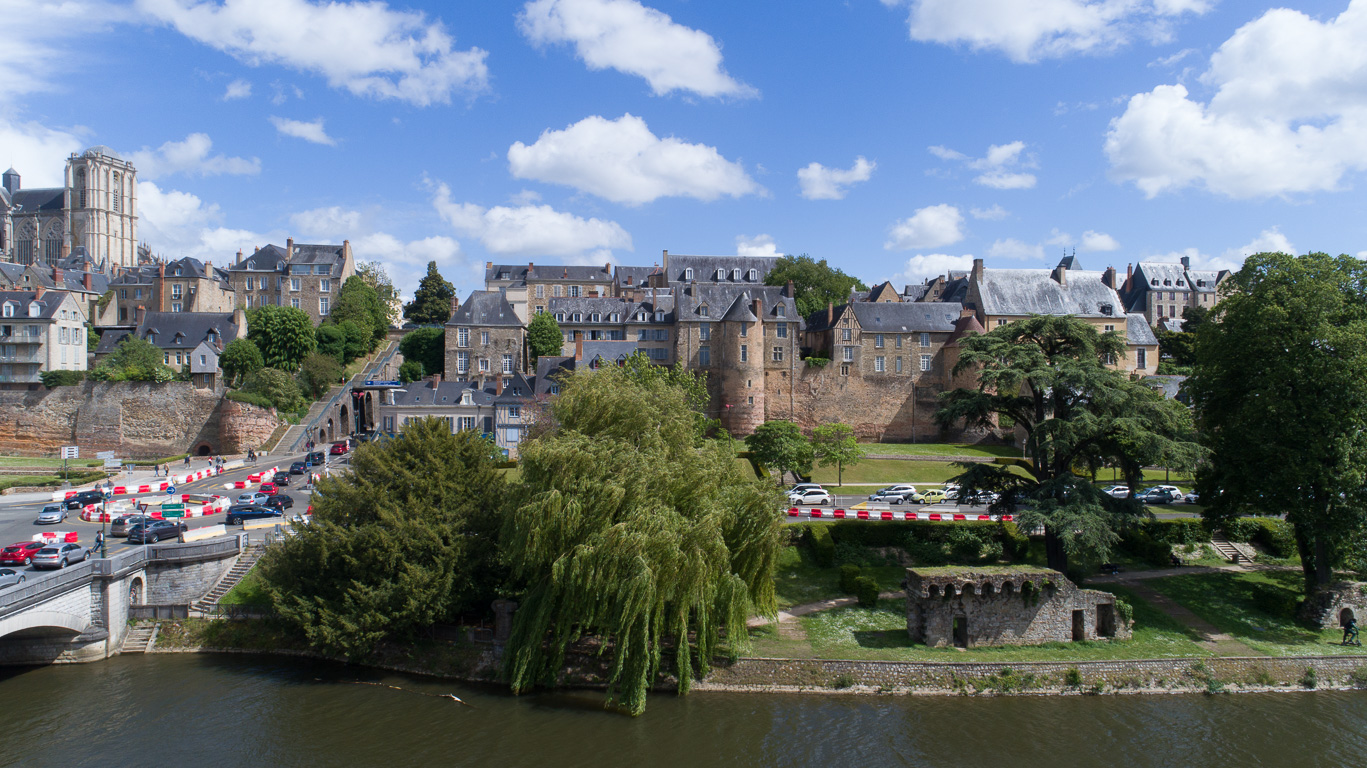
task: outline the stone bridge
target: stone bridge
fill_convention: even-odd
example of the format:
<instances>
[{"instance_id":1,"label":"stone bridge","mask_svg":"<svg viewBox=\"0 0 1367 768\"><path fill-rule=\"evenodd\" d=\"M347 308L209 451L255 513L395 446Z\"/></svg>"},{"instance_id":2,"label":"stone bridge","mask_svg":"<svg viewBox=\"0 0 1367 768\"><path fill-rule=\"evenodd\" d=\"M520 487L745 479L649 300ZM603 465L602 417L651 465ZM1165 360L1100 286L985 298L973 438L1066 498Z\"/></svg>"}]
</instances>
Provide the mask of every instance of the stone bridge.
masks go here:
<instances>
[{"instance_id":1,"label":"stone bridge","mask_svg":"<svg viewBox=\"0 0 1367 768\"><path fill-rule=\"evenodd\" d=\"M162 544L128 550L106 559L96 559L46 574L29 573L28 582L0 591L0 666L95 661L119 652L128 628L129 605L150 604L187 604L204 596L233 565L247 543L243 534L187 544Z\"/></svg>"}]
</instances>

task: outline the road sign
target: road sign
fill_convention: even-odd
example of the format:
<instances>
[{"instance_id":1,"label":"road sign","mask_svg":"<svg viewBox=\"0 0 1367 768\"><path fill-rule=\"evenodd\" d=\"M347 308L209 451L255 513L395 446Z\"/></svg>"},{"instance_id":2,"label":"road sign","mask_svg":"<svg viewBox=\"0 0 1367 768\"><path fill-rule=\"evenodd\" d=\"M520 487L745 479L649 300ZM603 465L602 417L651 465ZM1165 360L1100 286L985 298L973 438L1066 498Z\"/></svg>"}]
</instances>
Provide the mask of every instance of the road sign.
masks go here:
<instances>
[{"instance_id":1,"label":"road sign","mask_svg":"<svg viewBox=\"0 0 1367 768\"><path fill-rule=\"evenodd\" d=\"M169 497L175 494L176 490L175 486L171 485L168 485L166 492Z\"/></svg>"},{"instance_id":2,"label":"road sign","mask_svg":"<svg viewBox=\"0 0 1367 768\"><path fill-rule=\"evenodd\" d=\"M96 457L98 459L106 460L115 458L115 451L103 451L101 452L97 452Z\"/></svg>"},{"instance_id":3,"label":"road sign","mask_svg":"<svg viewBox=\"0 0 1367 768\"><path fill-rule=\"evenodd\" d=\"M163 518L183 518L185 514L185 504L164 504L160 507Z\"/></svg>"},{"instance_id":4,"label":"road sign","mask_svg":"<svg viewBox=\"0 0 1367 768\"><path fill-rule=\"evenodd\" d=\"M105 469L112 469L117 470L122 467L122 460L111 457L103 457L103 465Z\"/></svg>"},{"instance_id":5,"label":"road sign","mask_svg":"<svg viewBox=\"0 0 1367 768\"><path fill-rule=\"evenodd\" d=\"M63 446L61 449L61 458L64 460L75 459L79 458L79 446Z\"/></svg>"},{"instance_id":6,"label":"road sign","mask_svg":"<svg viewBox=\"0 0 1367 768\"><path fill-rule=\"evenodd\" d=\"M398 387L402 386L401 381L381 380L366 380L363 386L370 387Z\"/></svg>"}]
</instances>

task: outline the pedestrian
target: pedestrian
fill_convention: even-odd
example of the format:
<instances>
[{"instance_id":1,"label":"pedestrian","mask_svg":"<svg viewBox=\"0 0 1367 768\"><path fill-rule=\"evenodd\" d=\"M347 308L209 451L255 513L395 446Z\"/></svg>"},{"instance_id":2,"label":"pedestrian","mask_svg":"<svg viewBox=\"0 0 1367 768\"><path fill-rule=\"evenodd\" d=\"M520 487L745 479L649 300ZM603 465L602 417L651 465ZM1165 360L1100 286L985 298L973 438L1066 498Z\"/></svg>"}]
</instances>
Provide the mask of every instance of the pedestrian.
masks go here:
<instances>
[{"instance_id":1,"label":"pedestrian","mask_svg":"<svg viewBox=\"0 0 1367 768\"><path fill-rule=\"evenodd\" d=\"M1344 633L1341 645L1361 645L1358 638L1359 634L1355 617L1351 612L1347 612L1348 614L1346 620L1342 623Z\"/></svg>"},{"instance_id":2,"label":"pedestrian","mask_svg":"<svg viewBox=\"0 0 1367 768\"><path fill-rule=\"evenodd\" d=\"M100 552L103 558L104 549L105 535L103 531L98 531L95 536L95 541L92 550Z\"/></svg>"},{"instance_id":3,"label":"pedestrian","mask_svg":"<svg viewBox=\"0 0 1367 768\"><path fill-rule=\"evenodd\" d=\"M154 465L154 477L158 477L160 474L160 466L155 464Z\"/></svg>"},{"instance_id":4,"label":"pedestrian","mask_svg":"<svg viewBox=\"0 0 1367 768\"><path fill-rule=\"evenodd\" d=\"M184 465L188 468L191 464L191 459L189 455L187 454L184 460Z\"/></svg>"}]
</instances>

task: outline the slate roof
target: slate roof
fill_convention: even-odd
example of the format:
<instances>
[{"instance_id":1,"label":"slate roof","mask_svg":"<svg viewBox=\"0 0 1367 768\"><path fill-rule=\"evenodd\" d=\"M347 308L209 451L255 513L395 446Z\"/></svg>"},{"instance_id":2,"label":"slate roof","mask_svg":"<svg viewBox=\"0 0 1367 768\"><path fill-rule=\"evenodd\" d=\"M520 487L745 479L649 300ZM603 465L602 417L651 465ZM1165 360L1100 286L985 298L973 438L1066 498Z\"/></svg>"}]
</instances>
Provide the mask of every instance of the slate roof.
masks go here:
<instances>
[{"instance_id":1,"label":"slate roof","mask_svg":"<svg viewBox=\"0 0 1367 768\"><path fill-rule=\"evenodd\" d=\"M695 256L670 254L667 259L667 283L688 283L696 280L699 284L708 283L762 285L768 273L773 267L779 257L705 256ZM749 272L753 268L757 273L754 280L749 279ZM718 278L718 269L726 269L725 277ZM687 273L689 269L693 269L693 276L689 280ZM740 270L739 278L733 277L735 270Z\"/></svg>"},{"instance_id":2,"label":"slate roof","mask_svg":"<svg viewBox=\"0 0 1367 768\"><path fill-rule=\"evenodd\" d=\"M2 280L7 284L16 285L22 282L22 276L26 268L26 265L10 262L0 262L0 280Z\"/></svg>"},{"instance_id":3,"label":"slate roof","mask_svg":"<svg viewBox=\"0 0 1367 768\"><path fill-rule=\"evenodd\" d=\"M537 396L550 395L550 389L553 384L559 381L561 376L566 375L574 371L576 367L575 357L569 356L542 356L537 359L536 374L533 381L534 391Z\"/></svg>"},{"instance_id":4,"label":"slate roof","mask_svg":"<svg viewBox=\"0 0 1367 768\"><path fill-rule=\"evenodd\" d=\"M245 258L239 263L227 268L233 272L243 272L247 271L260 272L276 272L283 271L287 262L285 249L273 244L269 244L255 251L251 256Z\"/></svg>"},{"instance_id":5,"label":"slate roof","mask_svg":"<svg viewBox=\"0 0 1367 768\"><path fill-rule=\"evenodd\" d=\"M612 283L613 277L611 265L595 266L571 265L499 265L486 266L485 283L504 281L511 281L515 284L530 281L566 281Z\"/></svg>"},{"instance_id":6,"label":"slate roof","mask_svg":"<svg viewBox=\"0 0 1367 768\"><path fill-rule=\"evenodd\" d=\"M165 274L167 278L176 278L176 269L182 270L179 277L200 279L211 278L227 283L227 273L216 267L211 269L202 261L189 257L165 263ZM133 285L148 285L156 282L160 274L160 264L145 264L125 269L111 283L116 286Z\"/></svg>"},{"instance_id":7,"label":"slate roof","mask_svg":"<svg viewBox=\"0 0 1367 768\"><path fill-rule=\"evenodd\" d=\"M233 313L148 312L133 332L139 337L147 340L160 349L171 351L187 351L192 350L207 339L211 330L215 332L221 344L225 346L238 337L239 328L233 321ZM101 338L97 354L111 352L129 331L106 331Z\"/></svg>"},{"instance_id":8,"label":"slate roof","mask_svg":"<svg viewBox=\"0 0 1367 768\"><path fill-rule=\"evenodd\" d=\"M409 384L405 393L395 395L395 406L445 407L460 406L465 392L471 392L471 406L493 406L495 396L492 391L481 389L478 381L442 381L436 385L429 379L424 379L419 387L417 382Z\"/></svg>"},{"instance_id":9,"label":"slate roof","mask_svg":"<svg viewBox=\"0 0 1367 768\"><path fill-rule=\"evenodd\" d=\"M956 302L884 303L863 302L849 305L861 329L865 331L894 333L905 332L952 332L962 312L962 305Z\"/></svg>"},{"instance_id":10,"label":"slate roof","mask_svg":"<svg viewBox=\"0 0 1367 768\"><path fill-rule=\"evenodd\" d=\"M520 327L522 323L501 291L473 291L452 315L446 325L487 326L513 326Z\"/></svg>"},{"instance_id":11,"label":"slate roof","mask_svg":"<svg viewBox=\"0 0 1367 768\"><path fill-rule=\"evenodd\" d=\"M619 288L636 287L646 284L651 274L662 272L661 268L657 266L620 266L615 267L614 278L616 284Z\"/></svg>"},{"instance_id":12,"label":"slate roof","mask_svg":"<svg viewBox=\"0 0 1367 768\"><path fill-rule=\"evenodd\" d=\"M869 300L876 301L891 299L893 303L901 301L902 297L892 285L890 281L885 282L874 287L869 293Z\"/></svg>"},{"instance_id":13,"label":"slate roof","mask_svg":"<svg viewBox=\"0 0 1367 768\"><path fill-rule=\"evenodd\" d=\"M575 313L580 313L582 317L581 322L587 322L592 313L598 313L603 317L599 322L610 322L607 318L614 312L620 315L619 322L624 321L634 304L625 299L616 297L552 297L548 302L547 311L553 315L563 313L566 318L565 322L573 322L569 319Z\"/></svg>"},{"instance_id":14,"label":"slate roof","mask_svg":"<svg viewBox=\"0 0 1367 768\"><path fill-rule=\"evenodd\" d=\"M30 319L53 319L68 293L60 291L44 291L43 296L37 299L39 306L38 315L28 315L30 305L35 299L36 291L0 291L0 306L12 301L19 303L15 310L15 315L11 318L0 318L0 321L7 320Z\"/></svg>"},{"instance_id":15,"label":"slate roof","mask_svg":"<svg viewBox=\"0 0 1367 768\"><path fill-rule=\"evenodd\" d=\"M1177 375L1151 375L1141 379L1142 383L1161 392L1165 398L1186 401L1186 396L1180 391L1188 377Z\"/></svg>"},{"instance_id":16,"label":"slate roof","mask_svg":"<svg viewBox=\"0 0 1367 768\"><path fill-rule=\"evenodd\" d=\"M289 264L337 264L343 262L345 254L343 245L321 244L307 244L295 243L293 247L293 255L289 260Z\"/></svg>"},{"instance_id":17,"label":"slate roof","mask_svg":"<svg viewBox=\"0 0 1367 768\"><path fill-rule=\"evenodd\" d=\"M64 207L64 188L37 188L31 189L21 188L11 194L12 204L21 209L20 213L31 213L39 211L61 211Z\"/></svg>"},{"instance_id":18,"label":"slate roof","mask_svg":"<svg viewBox=\"0 0 1367 768\"><path fill-rule=\"evenodd\" d=\"M807 328L804 319L800 317L794 299L783 295L784 288L776 286L709 284L683 285L675 296L676 305L675 312L676 322L715 322L721 320L741 296L745 297L743 304L748 308L752 305L753 298L761 298L765 322L779 321L799 323L799 330ZM699 307L705 304L708 308L708 316L704 317L699 312ZM783 308L783 314L779 316L779 307Z\"/></svg>"},{"instance_id":19,"label":"slate roof","mask_svg":"<svg viewBox=\"0 0 1367 768\"><path fill-rule=\"evenodd\" d=\"M903 300L911 302L920 301L926 294L929 286L923 283L921 284L914 284L905 286L902 293Z\"/></svg>"},{"instance_id":20,"label":"slate roof","mask_svg":"<svg viewBox=\"0 0 1367 768\"><path fill-rule=\"evenodd\" d=\"M674 309L676 304L673 294L656 294L631 305L625 317L625 322L657 324L654 315L656 311L665 312L664 322L673 323L675 319ZM639 319L641 311L645 313L645 319Z\"/></svg>"},{"instance_id":21,"label":"slate roof","mask_svg":"<svg viewBox=\"0 0 1367 768\"><path fill-rule=\"evenodd\" d=\"M582 341L582 362L586 365L591 365L595 359L600 360L600 365L607 364L616 364L620 361L633 355L639 348L638 342L634 340L605 340L589 341Z\"/></svg>"},{"instance_id":22,"label":"slate roof","mask_svg":"<svg viewBox=\"0 0 1367 768\"><path fill-rule=\"evenodd\" d=\"M1051 270L1037 269L985 269L978 285L982 304L981 311L986 315L1028 316L1032 314L1049 315L1071 315L1085 317L1122 317L1125 310L1116 291L1102 282L1102 272L1067 270L1066 286L1053 279Z\"/></svg>"},{"instance_id":23,"label":"slate roof","mask_svg":"<svg viewBox=\"0 0 1367 768\"><path fill-rule=\"evenodd\" d=\"M1126 331L1127 343L1131 345L1142 345L1157 346L1159 342L1156 336L1144 315L1137 313L1127 314Z\"/></svg>"},{"instance_id":24,"label":"slate roof","mask_svg":"<svg viewBox=\"0 0 1367 768\"><path fill-rule=\"evenodd\" d=\"M502 405L512 405L519 404L534 396L535 392L535 383L518 371L506 377L511 380L508 385L503 388L503 393L495 396L494 403Z\"/></svg>"},{"instance_id":25,"label":"slate roof","mask_svg":"<svg viewBox=\"0 0 1367 768\"><path fill-rule=\"evenodd\" d=\"M750 306L751 300L748 293L742 293L737 295L731 306L723 317L723 321L742 322L756 322L758 318Z\"/></svg>"}]
</instances>

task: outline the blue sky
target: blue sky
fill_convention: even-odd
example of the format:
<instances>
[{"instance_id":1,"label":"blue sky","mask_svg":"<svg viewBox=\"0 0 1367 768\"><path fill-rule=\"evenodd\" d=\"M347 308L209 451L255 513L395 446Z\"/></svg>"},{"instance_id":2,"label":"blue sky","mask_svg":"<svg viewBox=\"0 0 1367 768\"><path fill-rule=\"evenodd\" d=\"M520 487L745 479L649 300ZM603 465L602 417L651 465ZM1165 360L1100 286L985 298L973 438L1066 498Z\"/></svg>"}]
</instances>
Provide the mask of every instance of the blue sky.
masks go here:
<instances>
[{"instance_id":1,"label":"blue sky","mask_svg":"<svg viewBox=\"0 0 1367 768\"><path fill-rule=\"evenodd\" d=\"M319 3L308 0L0 0L8 41L0 51L0 161L18 168L26 186L56 185L67 153L104 143L139 165L140 236L158 253L223 261L266 242L351 240L359 259L382 261L406 294L430 259L464 292L479 287L484 262L657 264L661 254L808 253L870 281L914 282L983 258L996 267L1047 266L1074 247L1087 269L1189 255L1196 264L1231 267L1256 250L1364 252L1362 176L1367 152L1367 0L1301 1L1289 7L1227 0L850 0L846 2L726 3L672 0L542 0L476 3Z\"/></svg>"}]
</instances>

